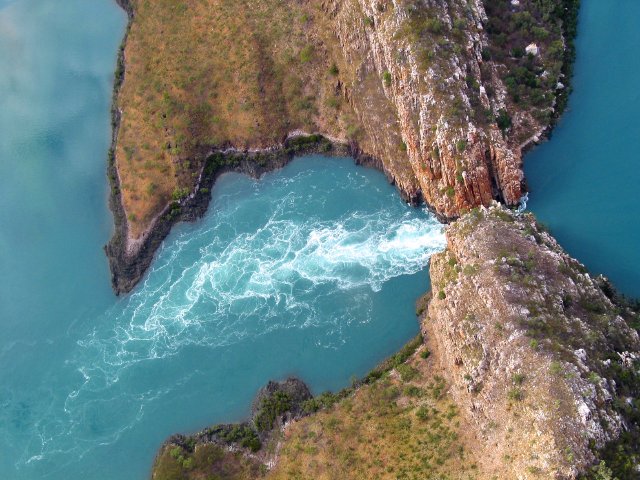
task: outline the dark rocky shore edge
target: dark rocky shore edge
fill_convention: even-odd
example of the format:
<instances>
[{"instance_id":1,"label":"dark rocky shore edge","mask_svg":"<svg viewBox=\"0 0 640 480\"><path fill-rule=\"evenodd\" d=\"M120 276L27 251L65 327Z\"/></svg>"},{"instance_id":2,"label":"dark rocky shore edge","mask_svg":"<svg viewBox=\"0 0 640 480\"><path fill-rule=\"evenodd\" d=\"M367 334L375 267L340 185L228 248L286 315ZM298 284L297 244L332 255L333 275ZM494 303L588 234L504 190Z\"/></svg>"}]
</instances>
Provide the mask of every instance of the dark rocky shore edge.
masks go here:
<instances>
[{"instance_id":1,"label":"dark rocky shore edge","mask_svg":"<svg viewBox=\"0 0 640 480\"><path fill-rule=\"evenodd\" d=\"M162 472L161 478L173 464L183 464L193 455L198 447L214 446L240 455L255 469L262 474L266 464L270 464L277 458L281 439L280 433L286 424L330 408L342 400L350 397L362 386L372 384L392 370L407 361L424 343L423 335L419 334L410 340L396 353L384 360L363 377L352 381L351 385L336 392L327 391L314 396L305 382L298 378L291 377L278 381L271 380L256 393L248 419L238 423L213 425L193 434L174 434L164 441L155 458L153 470L157 473ZM421 303L427 302L431 295L427 294L422 298Z\"/></svg>"},{"instance_id":2,"label":"dark rocky shore edge","mask_svg":"<svg viewBox=\"0 0 640 480\"><path fill-rule=\"evenodd\" d=\"M395 183L392 176L386 169L382 161L364 153L355 142L342 142L327 138L321 134L297 134L284 139L279 145L259 150L239 150L230 145L202 149L201 156L204 160L197 186L188 196L170 203L155 220L140 245L132 252L127 251L128 224L121 198L121 190L115 157L115 150L120 120L120 112L117 107L117 94L124 80L125 68L124 48L134 12L129 0L116 0L117 4L127 13L129 20L117 58L111 110L112 137L109 151L107 172L111 188L109 203L114 219L115 229L112 237L104 249L109 262L113 290L117 295L130 292L142 278L153 260L155 253L176 223L183 221L194 221L205 215L211 199L211 191L218 177L224 173L235 172L258 178L264 174L281 168L297 157L314 154L337 157L351 157L359 165L376 169L385 174L391 184ZM399 189L401 197L413 206L423 203L420 193L413 196ZM449 220L433 212L442 221Z\"/></svg>"},{"instance_id":3,"label":"dark rocky shore edge","mask_svg":"<svg viewBox=\"0 0 640 480\"><path fill-rule=\"evenodd\" d=\"M352 157L357 165L375 168L386 174L392 184L393 179L384 168L381 162L362 153L356 144L343 144L331 141L319 134L292 136L285 141L283 145L260 151L238 151L232 148L211 151L207 154L199 181L194 190L186 197L172 202L164 209L154 222L138 248L132 253L127 252L127 220L121 200L119 181L112 147L110 151L108 172L111 185L110 206L114 216L115 232L105 249L110 265L112 286L116 294L127 293L132 290L145 273L152 261L156 251L170 232L174 224L183 221L194 221L202 217L207 211L211 198L211 190L220 175L230 172L242 173L256 179L267 173L283 167L296 157L314 154L337 157ZM420 204L422 198L409 196L401 192L403 199L414 206ZM114 118L119 117L115 112Z\"/></svg>"},{"instance_id":4,"label":"dark rocky shore edge","mask_svg":"<svg viewBox=\"0 0 640 480\"><path fill-rule=\"evenodd\" d=\"M120 112L117 107L117 96L125 75L124 49L134 14L133 7L130 0L114 0L128 15L128 23L118 54L114 80L111 114L112 136L108 157L107 171L110 184L109 205L114 217L114 234L104 249L109 261L113 291L118 295L130 292L142 278L153 260L155 253L169 233L174 224L183 221L195 221L206 213L211 197L211 191L218 177L224 173L235 172L257 178L266 173L283 167L296 157L314 154L329 156L353 158L356 164L376 169L385 174L391 184L396 185L402 198L412 206L425 204L421 192L410 194L396 184L392 175L381 160L364 153L355 141L347 142L334 141L318 133L288 137L279 144L259 151L236 150L232 145L202 149L201 157L205 159L196 188L187 197L170 203L153 222L140 245L131 252L127 251L128 224L121 198L121 190L115 158L115 149L120 121ZM562 70L565 87L560 93L554 114L542 137L537 141L527 146L523 154L542 141L550 137L559 118L566 109L570 92L575 54L575 43L579 6L579 0L562 0L565 6L565 22L563 26L566 45ZM444 224L455 220L442 215L427 204L427 208ZM522 180L524 191L528 190L526 180Z\"/></svg>"}]
</instances>

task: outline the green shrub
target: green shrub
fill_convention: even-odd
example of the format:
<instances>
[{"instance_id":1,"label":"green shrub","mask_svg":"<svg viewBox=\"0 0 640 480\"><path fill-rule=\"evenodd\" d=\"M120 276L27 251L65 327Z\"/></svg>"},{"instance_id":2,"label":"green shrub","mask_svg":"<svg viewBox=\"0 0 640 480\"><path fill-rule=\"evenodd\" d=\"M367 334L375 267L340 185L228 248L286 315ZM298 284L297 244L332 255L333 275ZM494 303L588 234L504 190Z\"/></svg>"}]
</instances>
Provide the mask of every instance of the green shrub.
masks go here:
<instances>
[{"instance_id":1,"label":"green shrub","mask_svg":"<svg viewBox=\"0 0 640 480\"><path fill-rule=\"evenodd\" d=\"M510 116L506 110L502 109L501 109L496 117L496 122L499 128L503 131L507 130L508 129L512 126L512 120Z\"/></svg>"},{"instance_id":2,"label":"green shrub","mask_svg":"<svg viewBox=\"0 0 640 480\"><path fill-rule=\"evenodd\" d=\"M416 412L416 416L419 420L424 421L428 420L429 416L429 410L428 408L424 406L420 406L417 410Z\"/></svg>"},{"instance_id":3,"label":"green shrub","mask_svg":"<svg viewBox=\"0 0 640 480\"><path fill-rule=\"evenodd\" d=\"M419 374L418 370L411 366L407 364L401 364L396 367L396 369L400 375L402 381L407 382L412 380Z\"/></svg>"},{"instance_id":4,"label":"green shrub","mask_svg":"<svg viewBox=\"0 0 640 480\"><path fill-rule=\"evenodd\" d=\"M515 387L511 389L510 389L507 394L507 398L511 401L522 401L524 398L524 393L522 389Z\"/></svg>"},{"instance_id":5,"label":"green shrub","mask_svg":"<svg viewBox=\"0 0 640 480\"><path fill-rule=\"evenodd\" d=\"M605 461L601 461L597 466L592 467L593 473L593 480L616 480L611 469L607 467Z\"/></svg>"},{"instance_id":6,"label":"green shrub","mask_svg":"<svg viewBox=\"0 0 640 480\"><path fill-rule=\"evenodd\" d=\"M301 49L299 57L302 64L303 63L307 63L311 61L313 57L314 49L312 45L307 45Z\"/></svg>"},{"instance_id":7,"label":"green shrub","mask_svg":"<svg viewBox=\"0 0 640 480\"><path fill-rule=\"evenodd\" d=\"M383 81L386 87L390 87L391 85L392 80L392 76L390 72L389 71L385 71L382 76Z\"/></svg>"},{"instance_id":8,"label":"green shrub","mask_svg":"<svg viewBox=\"0 0 640 480\"><path fill-rule=\"evenodd\" d=\"M429 18L424 23L426 30L434 34L439 35L443 33L444 29L444 24L440 19L436 18Z\"/></svg>"},{"instance_id":9,"label":"green shrub","mask_svg":"<svg viewBox=\"0 0 640 480\"><path fill-rule=\"evenodd\" d=\"M595 385L597 385L600 383L601 379L599 375L595 372L594 373L593 371L588 374L587 380L591 383Z\"/></svg>"},{"instance_id":10,"label":"green shrub","mask_svg":"<svg viewBox=\"0 0 640 480\"><path fill-rule=\"evenodd\" d=\"M178 201L182 200L187 197L190 193L190 189L187 187L179 188L181 187L176 187L172 193L172 198L174 201Z\"/></svg>"},{"instance_id":11,"label":"green shrub","mask_svg":"<svg viewBox=\"0 0 640 480\"><path fill-rule=\"evenodd\" d=\"M286 393L281 391L277 391L273 395L266 397L262 400L258 414L256 415L255 422L256 428L260 431L267 431L272 429L277 418L277 417L290 410L292 406L292 401L290 396Z\"/></svg>"},{"instance_id":12,"label":"green shrub","mask_svg":"<svg viewBox=\"0 0 640 480\"><path fill-rule=\"evenodd\" d=\"M237 424L232 426L232 428L227 431L220 434L221 439L229 443L235 443L254 452L258 451L261 447L261 443L254 429L245 424Z\"/></svg>"},{"instance_id":13,"label":"green shrub","mask_svg":"<svg viewBox=\"0 0 640 480\"><path fill-rule=\"evenodd\" d=\"M179 458L182 454L183 451L181 447L180 446L176 446L170 450L170 456L175 459Z\"/></svg>"},{"instance_id":14,"label":"green shrub","mask_svg":"<svg viewBox=\"0 0 640 480\"><path fill-rule=\"evenodd\" d=\"M403 391L404 395L411 397L418 397L422 395L422 391L419 387L412 385L408 385L410 386L405 387Z\"/></svg>"}]
</instances>

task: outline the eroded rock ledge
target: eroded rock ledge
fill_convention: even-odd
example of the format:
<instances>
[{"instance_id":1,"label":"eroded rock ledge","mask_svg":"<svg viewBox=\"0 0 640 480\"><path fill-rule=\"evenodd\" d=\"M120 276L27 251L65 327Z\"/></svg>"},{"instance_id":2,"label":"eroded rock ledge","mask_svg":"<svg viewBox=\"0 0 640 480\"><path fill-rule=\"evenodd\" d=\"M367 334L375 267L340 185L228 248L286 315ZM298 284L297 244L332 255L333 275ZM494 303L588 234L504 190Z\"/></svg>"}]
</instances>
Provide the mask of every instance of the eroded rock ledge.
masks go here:
<instances>
[{"instance_id":1,"label":"eroded rock ledge","mask_svg":"<svg viewBox=\"0 0 640 480\"><path fill-rule=\"evenodd\" d=\"M497 199L511 206L519 201L525 189L521 165L523 149L540 140L565 105L570 75L578 0L552 2L495 0L310 0L303 2L292 0L207 0L202 2L118 0L131 17L127 37L119 58L114 97L114 137L110 157L112 204L116 219L116 232L107 249L112 267L114 289L119 293L131 290L147 267L157 246L171 228L165 217L175 202L198 196L210 152L245 152L247 161L241 171L263 170L248 166L255 153L283 151L291 131L317 132L335 144L345 145L383 170L408 200L425 202L443 219L452 219L471 208ZM189 214L173 218L187 221L194 216Z\"/></svg>"},{"instance_id":2,"label":"eroded rock ledge","mask_svg":"<svg viewBox=\"0 0 640 480\"><path fill-rule=\"evenodd\" d=\"M447 228L447 251L432 258L431 271L433 294L425 327L437 346L446 377L452 384L451 393L480 435L480 470L489 472L507 460L516 478L527 478L537 472L544 478L574 478L590 469L601 455L597 452L620 439L638 439L640 344L637 330L639 315L616 296L605 278L592 278L583 266L564 252L551 235L538 225L531 213L519 217L495 204L488 210L478 209ZM615 472L620 478L634 478L631 470ZM637 469L638 456L629 457ZM611 463L621 459L606 458Z\"/></svg>"},{"instance_id":3,"label":"eroded rock ledge","mask_svg":"<svg viewBox=\"0 0 640 480\"><path fill-rule=\"evenodd\" d=\"M640 461L638 449L640 408L640 309L616 295L610 284L602 277L592 278L581 264L566 254L530 213L519 216L495 204L489 208L478 208L447 227L448 249L432 258L430 272L433 292L417 302L423 334L357 384L337 394L327 394L305 401L297 411L310 416L284 415L270 435L270 444L254 452L237 446L211 463L204 462L196 446L179 462L168 453L181 442L166 443L161 452L163 469L154 468L154 479L195 478L216 471L221 478L467 478L570 479L637 478ZM218 469L232 461L230 456L253 465L251 473L220 474ZM168 467L177 468L177 477L160 475ZM188 456L195 456L194 464L182 465Z\"/></svg>"},{"instance_id":4,"label":"eroded rock ledge","mask_svg":"<svg viewBox=\"0 0 640 480\"><path fill-rule=\"evenodd\" d=\"M149 228L132 246L125 212L119 200L120 185L114 163L109 168L112 183L112 197L110 202L115 222L115 233L105 248L110 267L112 287L117 295L131 291L145 273L153 260L155 253L176 223L182 221L194 221L206 214L211 198L211 190L219 176L228 172L235 172L258 178L265 173L283 167L296 156L318 153L329 156L347 156L353 158L356 164L376 168L385 171L383 166L360 151L356 145L347 145L333 142L319 135L300 135L286 140L281 147L252 152L231 150L210 152L206 157L194 191L172 201L158 214ZM404 198L411 203L415 199Z\"/></svg>"}]
</instances>

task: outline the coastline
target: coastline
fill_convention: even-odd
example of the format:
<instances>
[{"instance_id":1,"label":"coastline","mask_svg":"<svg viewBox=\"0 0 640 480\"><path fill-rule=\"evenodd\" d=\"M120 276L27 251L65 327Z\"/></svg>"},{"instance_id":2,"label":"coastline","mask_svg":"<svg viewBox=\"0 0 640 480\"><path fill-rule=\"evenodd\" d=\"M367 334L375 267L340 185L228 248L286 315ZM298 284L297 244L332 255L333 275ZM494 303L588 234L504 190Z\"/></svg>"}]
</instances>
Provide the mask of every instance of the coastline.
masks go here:
<instances>
[{"instance_id":1,"label":"coastline","mask_svg":"<svg viewBox=\"0 0 640 480\"><path fill-rule=\"evenodd\" d=\"M110 183L109 206L114 218L114 233L104 248L109 264L113 291L117 295L129 293L142 278L151 264L156 252L175 224L182 221L194 221L202 217L207 211L211 197L210 192L219 176L229 172L237 172L256 178L283 167L296 157L315 154L337 157L351 157L357 165L373 168L383 173L391 184L395 184L393 177L380 160L364 153L356 142L347 142L318 133L309 134L299 131L290 132L281 144L259 150L238 150L229 145L219 148L211 148L202 152L202 156L205 160L196 186L186 198L171 202L156 216L141 238L133 240L129 237L128 224L121 197L121 186L115 156L115 151L121 115L117 105L117 97L124 80L126 69L124 50L134 14L130 0L115 0L128 16L128 21L118 54L113 86L111 116L112 136L108 153L107 174ZM400 196L408 203L415 206L424 203L420 192L413 196L399 188ZM443 222L450 221L427 206Z\"/></svg>"},{"instance_id":2,"label":"coastline","mask_svg":"<svg viewBox=\"0 0 640 480\"><path fill-rule=\"evenodd\" d=\"M218 175L232 171L245 174L255 178L284 166L295 157L317 153L332 156L347 156L353 158L356 164L374 168L385 174L391 184L396 185L403 200L414 206L425 204L424 197L421 191L407 192L396 181L381 159L364 153L355 141L349 142L323 135L322 132L309 134L299 131L290 132L280 143L261 150L237 150L232 145L212 146L204 147L196 156L205 159L197 184L187 197L167 204L153 220L140 238L134 240L129 236L128 223L122 202L119 175L116 164L115 151L120 121L120 112L117 105L117 98L125 77L126 65L124 51L134 14L130 0L114 0L128 15L128 22L118 55L112 99L112 138L108 158L108 175L111 187L109 203L114 219L114 234L105 247L105 252L109 260L112 288L117 295L131 291L143 276L150 265L158 248L169 233L173 224L182 221L194 221L205 214L210 200L210 192ZM570 92L570 76L575 55L574 39L578 0L565 0L567 26L563 30L566 47L563 72L566 85L558 95L559 101L553 116L544 128L519 147L522 157L540 143L550 137L554 127L566 106L566 98ZM444 216L426 203L427 208L443 223L448 223L456 218ZM522 178L523 191L528 191L526 178ZM216 159L215 169L210 168L212 158Z\"/></svg>"},{"instance_id":3,"label":"coastline","mask_svg":"<svg viewBox=\"0 0 640 480\"><path fill-rule=\"evenodd\" d=\"M155 253L176 223L183 221L191 222L203 217L207 211L211 198L211 190L220 175L231 172L241 173L256 179L269 172L282 168L295 158L302 156L314 154L336 157L352 157L357 165L374 168L383 172L393 184L392 178L385 170L381 162L362 153L356 145L333 142L318 134L303 136L297 136L288 138L282 146L259 151L213 150L208 154L195 189L186 198L169 203L159 214L141 238L132 243L128 235L128 225L120 197L119 181L114 157L110 154L109 175L111 183L110 206L114 216L115 228L113 236L104 248L110 264L112 288L117 295L130 292L144 275L153 260ZM418 205L422 198L411 198L401 192L402 198L412 205Z\"/></svg>"}]
</instances>

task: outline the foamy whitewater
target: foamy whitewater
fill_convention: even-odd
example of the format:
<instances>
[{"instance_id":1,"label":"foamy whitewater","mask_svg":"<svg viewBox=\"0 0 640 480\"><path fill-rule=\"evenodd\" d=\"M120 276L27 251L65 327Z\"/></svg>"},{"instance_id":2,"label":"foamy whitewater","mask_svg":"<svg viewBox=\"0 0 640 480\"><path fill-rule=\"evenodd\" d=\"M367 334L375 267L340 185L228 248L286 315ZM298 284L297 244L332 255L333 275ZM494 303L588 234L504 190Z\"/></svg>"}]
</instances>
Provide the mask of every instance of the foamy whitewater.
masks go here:
<instances>
[{"instance_id":1,"label":"foamy whitewater","mask_svg":"<svg viewBox=\"0 0 640 480\"><path fill-rule=\"evenodd\" d=\"M216 183L209 212L201 222L178 225L159 251L150 272L134 292L98 315L81 319L70 325L61 343L55 340L48 348L64 348L56 362L38 367L37 398L20 391L13 392L3 437L12 439L13 457L10 462L16 478L77 478L89 468L92 478L138 478L145 475L157 447L170 432L196 430L214 422L238 420L246 415L254 394L268 379L299 375L317 392L343 387L353 375L362 375L418 332L414 301L429 288L426 267L432 254L445 248L444 228L426 211L407 206L379 172L355 166L352 160L317 157L299 159L258 181L236 174L227 174ZM103 465L104 471L95 471L93 465Z\"/></svg>"},{"instance_id":2,"label":"foamy whitewater","mask_svg":"<svg viewBox=\"0 0 640 480\"><path fill-rule=\"evenodd\" d=\"M163 248L149 276L123 305L117 305L116 327L110 335L100 330L78 344L90 351L97 351L108 366L117 368L109 371L107 382L118 378L113 373L136 362L177 353L181 347L191 344L212 347L228 346L248 336L257 336L276 330L325 325L333 326L318 341L331 347L344 343L340 330L352 322L367 322L370 314L359 309L391 278L416 273L424 269L431 254L444 249L443 227L434 218L403 204L394 191L381 197L370 179L372 172L344 164L350 161L316 157L299 160L283 172L268 175L259 183L236 174L227 174L216 187L211 213L201 225L184 227ZM359 305L337 304L332 299L344 301L351 294ZM92 379L89 369L83 368L82 372ZM366 193L370 185L375 191Z\"/></svg>"}]
</instances>

